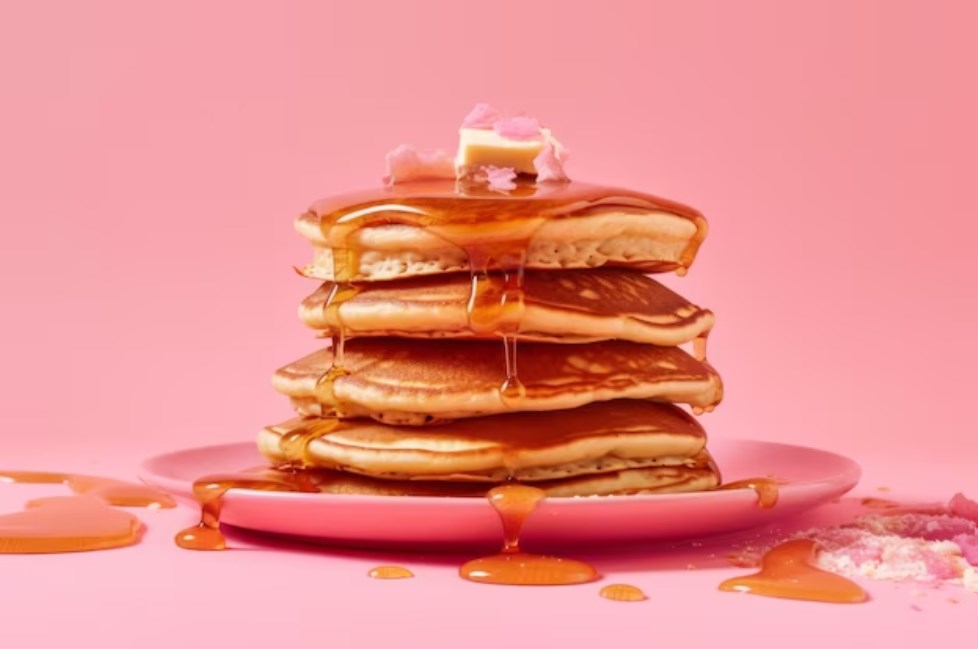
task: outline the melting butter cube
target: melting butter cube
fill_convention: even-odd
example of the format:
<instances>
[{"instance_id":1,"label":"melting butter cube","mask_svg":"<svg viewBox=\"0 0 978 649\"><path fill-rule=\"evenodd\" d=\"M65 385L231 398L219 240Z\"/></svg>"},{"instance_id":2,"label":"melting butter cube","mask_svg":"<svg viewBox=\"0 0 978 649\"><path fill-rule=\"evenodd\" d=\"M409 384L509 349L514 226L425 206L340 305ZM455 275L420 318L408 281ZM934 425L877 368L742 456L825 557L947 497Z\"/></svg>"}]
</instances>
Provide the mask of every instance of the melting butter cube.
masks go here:
<instances>
[{"instance_id":1,"label":"melting butter cube","mask_svg":"<svg viewBox=\"0 0 978 649\"><path fill-rule=\"evenodd\" d=\"M456 169L460 174L466 170L487 167L512 168L515 172L536 175L537 171L534 165L534 160L545 148L545 140L543 136L526 139L509 139L502 136L494 130L481 128L461 128L459 144L455 162Z\"/></svg>"}]
</instances>

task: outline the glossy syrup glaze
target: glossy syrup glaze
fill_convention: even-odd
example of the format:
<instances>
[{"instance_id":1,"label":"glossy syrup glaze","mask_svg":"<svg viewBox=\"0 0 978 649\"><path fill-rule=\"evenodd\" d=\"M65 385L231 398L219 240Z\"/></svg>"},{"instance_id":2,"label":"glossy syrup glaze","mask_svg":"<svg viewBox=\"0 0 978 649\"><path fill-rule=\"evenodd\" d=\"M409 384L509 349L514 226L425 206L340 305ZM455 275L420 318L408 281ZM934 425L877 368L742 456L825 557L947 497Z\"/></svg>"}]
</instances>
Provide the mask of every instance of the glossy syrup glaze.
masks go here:
<instances>
[{"instance_id":1,"label":"glossy syrup glaze","mask_svg":"<svg viewBox=\"0 0 978 649\"><path fill-rule=\"evenodd\" d=\"M176 504L168 496L145 485L125 482L107 478L67 473L16 471L0 471L0 482L31 484L65 484L77 495L30 500L23 511L0 516L0 553L48 553L96 550L127 546L138 542L142 531L142 525L136 516L114 506L157 508L172 508Z\"/></svg>"},{"instance_id":2,"label":"glossy syrup glaze","mask_svg":"<svg viewBox=\"0 0 978 649\"><path fill-rule=\"evenodd\" d=\"M509 484L491 489L486 496L499 515L503 530L504 542L500 553L466 562L460 569L459 574L466 580L482 583L513 585L566 585L586 583L600 578L599 573L589 564L579 561L552 556L527 553L520 548L520 537L524 523L545 497L544 492L537 488L519 484Z\"/></svg>"},{"instance_id":3,"label":"glossy syrup glaze","mask_svg":"<svg viewBox=\"0 0 978 649\"><path fill-rule=\"evenodd\" d=\"M327 322L332 323L333 363L320 380L316 391L330 397L332 382L344 373L343 352L348 333L337 309L356 294L363 254L357 235L364 229L385 225L407 225L423 229L465 253L471 280L470 296L466 306L470 331L501 337L506 372L499 385L499 398L508 408L518 408L527 393L518 374L518 343L524 307L524 277L530 242L541 227L549 221L584 217L603 209L643 212L664 212L692 223L696 231L677 261L661 261L642 268L648 271L675 270L682 275L691 263L707 232L705 219L697 211L676 203L633 191L579 183L521 183L510 192L493 191L484 185L450 181L404 184L317 201L306 217L316 221L332 260L333 287L325 305ZM705 338L697 346L697 353L705 355ZM336 402L320 398L320 404Z\"/></svg>"}]
</instances>

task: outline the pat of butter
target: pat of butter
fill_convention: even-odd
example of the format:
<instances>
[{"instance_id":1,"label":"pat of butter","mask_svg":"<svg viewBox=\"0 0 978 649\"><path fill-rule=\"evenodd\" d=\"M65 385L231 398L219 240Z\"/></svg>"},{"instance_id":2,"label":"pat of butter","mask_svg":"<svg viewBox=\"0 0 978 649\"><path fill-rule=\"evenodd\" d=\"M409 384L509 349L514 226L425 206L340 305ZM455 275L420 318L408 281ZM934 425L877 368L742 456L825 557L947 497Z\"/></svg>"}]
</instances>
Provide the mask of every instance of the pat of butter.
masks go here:
<instances>
[{"instance_id":1,"label":"pat of butter","mask_svg":"<svg viewBox=\"0 0 978 649\"><path fill-rule=\"evenodd\" d=\"M484 166L514 169L518 173L537 174L533 161L541 152L546 144L543 136L524 140L507 139L490 129L461 128L460 132L459 145L455 163L457 173L462 174L467 169L474 169Z\"/></svg>"}]
</instances>

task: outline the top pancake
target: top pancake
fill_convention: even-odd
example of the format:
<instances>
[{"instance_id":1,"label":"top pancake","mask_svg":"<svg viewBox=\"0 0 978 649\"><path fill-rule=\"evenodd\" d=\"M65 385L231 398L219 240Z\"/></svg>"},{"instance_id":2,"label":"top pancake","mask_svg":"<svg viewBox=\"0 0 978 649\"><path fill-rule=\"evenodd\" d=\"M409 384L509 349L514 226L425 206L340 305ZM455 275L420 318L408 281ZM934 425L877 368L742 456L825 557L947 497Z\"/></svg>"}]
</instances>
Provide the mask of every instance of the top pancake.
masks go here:
<instances>
[{"instance_id":1,"label":"top pancake","mask_svg":"<svg viewBox=\"0 0 978 649\"><path fill-rule=\"evenodd\" d=\"M296 220L296 229L316 247L314 261L302 271L308 276L331 281L375 281L459 271L514 268L557 269L620 266L655 272L689 268L707 232L706 220L699 212L686 206L643 193L576 182L567 183L521 184L511 192L496 192L483 185L467 186L450 181L408 183L320 200Z\"/></svg>"},{"instance_id":2,"label":"top pancake","mask_svg":"<svg viewBox=\"0 0 978 649\"><path fill-rule=\"evenodd\" d=\"M503 330L527 340L569 343L616 339L666 346L681 345L707 333L715 320L712 313L691 303L658 282L637 271L625 269L600 268L557 272L526 271L523 284L522 303L513 309L498 307L506 286L489 286L488 314L481 314L470 306L472 282L467 274L452 274L362 285L354 295L332 308L327 308L330 292L335 285L328 283L303 301L299 311L301 320L312 328L334 332L341 330L352 336L381 336L477 338L493 338ZM471 322L480 316L484 322L478 327Z\"/></svg>"},{"instance_id":3,"label":"top pancake","mask_svg":"<svg viewBox=\"0 0 978 649\"><path fill-rule=\"evenodd\" d=\"M327 347L276 371L273 381L276 390L290 396L300 414L318 415L335 410L342 417L368 416L385 422L417 425L433 421L516 411L569 409L593 402L619 398L652 399L709 407L719 402L723 391L720 378L712 368L675 347L662 347L619 341L609 341L575 345L519 343L517 353L518 376L527 391L523 398L504 400L500 388L507 375L502 342L370 338L348 340L343 365L346 371L324 389L321 381L332 365L332 350Z\"/></svg>"}]
</instances>

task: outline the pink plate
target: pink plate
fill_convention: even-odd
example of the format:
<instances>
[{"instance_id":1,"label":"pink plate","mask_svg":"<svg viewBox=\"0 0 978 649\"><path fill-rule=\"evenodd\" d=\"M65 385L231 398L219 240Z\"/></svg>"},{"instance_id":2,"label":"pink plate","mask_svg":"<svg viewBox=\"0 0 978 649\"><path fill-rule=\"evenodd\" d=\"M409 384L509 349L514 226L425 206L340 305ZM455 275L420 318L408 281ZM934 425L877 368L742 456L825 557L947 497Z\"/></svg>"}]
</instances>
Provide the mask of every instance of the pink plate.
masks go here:
<instances>
[{"instance_id":1,"label":"pink plate","mask_svg":"<svg viewBox=\"0 0 978 649\"><path fill-rule=\"evenodd\" d=\"M727 481L770 475L782 482L778 504L772 509L760 509L751 490L714 491L678 494L561 498L545 500L527 522L523 537L528 542L597 543L694 538L760 526L839 497L857 484L861 469L853 460L833 453L805 447L753 440L711 440L710 448ZM221 522L256 531L312 538L334 544L371 546L436 547L499 543L499 518L483 498L340 495L232 490L227 494ZM253 443L241 443L188 449L150 458L142 465L142 479L188 503L194 503L190 488L194 479L208 474L232 472L264 463Z\"/></svg>"}]
</instances>

